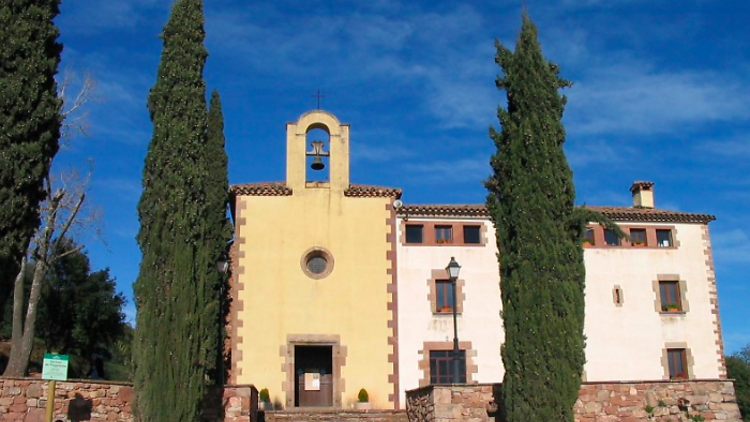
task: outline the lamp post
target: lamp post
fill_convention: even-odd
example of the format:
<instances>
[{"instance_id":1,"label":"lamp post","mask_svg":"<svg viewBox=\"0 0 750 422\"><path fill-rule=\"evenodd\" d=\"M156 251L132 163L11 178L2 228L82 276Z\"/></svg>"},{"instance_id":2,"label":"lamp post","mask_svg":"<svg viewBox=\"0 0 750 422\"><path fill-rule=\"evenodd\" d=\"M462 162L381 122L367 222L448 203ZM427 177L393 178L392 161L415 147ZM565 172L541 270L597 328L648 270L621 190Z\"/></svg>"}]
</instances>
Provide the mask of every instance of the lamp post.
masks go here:
<instances>
[{"instance_id":1,"label":"lamp post","mask_svg":"<svg viewBox=\"0 0 750 422\"><path fill-rule=\"evenodd\" d=\"M447 272L452 285L452 310L454 331L453 348L453 354L452 361L453 365L452 378L452 383L455 384L459 382L459 344L457 330L457 279L459 275L461 267L453 256L451 259L446 269Z\"/></svg>"},{"instance_id":2,"label":"lamp post","mask_svg":"<svg viewBox=\"0 0 750 422\"><path fill-rule=\"evenodd\" d=\"M216 264L217 270L221 274L220 291L220 304L218 314L218 336L217 359L216 365L217 371L216 381L218 385L223 386L224 384L224 338L223 334L224 326L224 287L226 276L229 266L229 262L226 255L222 254Z\"/></svg>"}]
</instances>

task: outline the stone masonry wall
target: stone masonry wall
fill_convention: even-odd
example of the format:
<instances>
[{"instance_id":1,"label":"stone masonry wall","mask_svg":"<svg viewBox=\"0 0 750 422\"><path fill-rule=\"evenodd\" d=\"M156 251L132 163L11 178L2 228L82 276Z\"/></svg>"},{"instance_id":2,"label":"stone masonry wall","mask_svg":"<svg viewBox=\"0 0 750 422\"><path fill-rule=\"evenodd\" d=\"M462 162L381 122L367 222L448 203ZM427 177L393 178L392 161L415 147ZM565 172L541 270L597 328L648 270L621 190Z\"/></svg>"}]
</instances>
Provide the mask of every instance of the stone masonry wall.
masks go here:
<instances>
[{"instance_id":1,"label":"stone masonry wall","mask_svg":"<svg viewBox=\"0 0 750 422\"><path fill-rule=\"evenodd\" d=\"M132 409L133 395L132 384L102 381L94 383L87 380L71 380L67 382L57 382L55 393L55 408L53 420L74 421L133 421ZM47 399L48 381L31 378L0 378L0 421L44 422ZM257 389L252 385L247 386L227 386L223 389L212 388L207 392L202 419L206 422L257 422Z\"/></svg>"},{"instance_id":2,"label":"stone masonry wall","mask_svg":"<svg viewBox=\"0 0 750 422\"><path fill-rule=\"evenodd\" d=\"M680 422L684 421L727 422L741 422L732 380L694 380L678 382L584 383L581 388L578 399L574 407L575 421L580 422ZM494 399L499 391L499 384L476 384L472 385L429 386L407 392L407 413L410 422L452 422L456 421L479 422L495 421L497 412Z\"/></svg>"}]
</instances>

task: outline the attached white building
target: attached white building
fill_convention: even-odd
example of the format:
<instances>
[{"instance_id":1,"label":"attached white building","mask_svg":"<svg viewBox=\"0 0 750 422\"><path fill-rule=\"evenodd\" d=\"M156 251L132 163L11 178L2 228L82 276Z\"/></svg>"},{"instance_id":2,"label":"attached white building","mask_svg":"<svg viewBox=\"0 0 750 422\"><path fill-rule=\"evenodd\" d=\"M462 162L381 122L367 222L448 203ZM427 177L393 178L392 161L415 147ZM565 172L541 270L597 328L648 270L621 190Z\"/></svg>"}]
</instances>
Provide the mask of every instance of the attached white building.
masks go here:
<instances>
[{"instance_id":1,"label":"attached white building","mask_svg":"<svg viewBox=\"0 0 750 422\"><path fill-rule=\"evenodd\" d=\"M654 209L653 182L635 182L631 188L634 207L590 207L612 218L631 238L621 240L598 225L590 225L589 242L585 242L586 284L586 314L585 331L587 342L584 381L618 381L726 378L715 280L708 226L714 216ZM397 210L397 254L399 383L403 402L403 391L434 383L450 382L450 359L453 346L452 289L445 268L453 256L462 266L456 294L459 347L466 359L461 364L462 383L488 383L501 381L504 373L500 352L504 337L502 326L498 263L494 228L484 205L405 205Z\"/></svg>"}]
</instances>

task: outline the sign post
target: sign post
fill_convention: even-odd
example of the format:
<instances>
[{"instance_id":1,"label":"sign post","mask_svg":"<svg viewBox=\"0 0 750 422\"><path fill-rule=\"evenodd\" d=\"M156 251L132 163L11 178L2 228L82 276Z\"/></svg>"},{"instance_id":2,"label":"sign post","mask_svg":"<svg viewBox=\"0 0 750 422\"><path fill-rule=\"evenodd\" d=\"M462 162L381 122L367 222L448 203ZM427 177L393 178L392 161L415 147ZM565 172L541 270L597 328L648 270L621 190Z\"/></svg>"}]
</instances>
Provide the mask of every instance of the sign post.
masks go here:
<instances>
[{"instance_id":1,"label":"sign post","mask_svg":"<svg viewBox=\"0 0 750 422\"><path fill-rule=\"evenodd\" d=\"M54 411L54 405L56 381L66 381L68 372L69 359L69 355L45 354L44 356L42 372L42 379L49 380L48 386L46 410L46 422L52 422Z\"/></svg>"}]
</instances>

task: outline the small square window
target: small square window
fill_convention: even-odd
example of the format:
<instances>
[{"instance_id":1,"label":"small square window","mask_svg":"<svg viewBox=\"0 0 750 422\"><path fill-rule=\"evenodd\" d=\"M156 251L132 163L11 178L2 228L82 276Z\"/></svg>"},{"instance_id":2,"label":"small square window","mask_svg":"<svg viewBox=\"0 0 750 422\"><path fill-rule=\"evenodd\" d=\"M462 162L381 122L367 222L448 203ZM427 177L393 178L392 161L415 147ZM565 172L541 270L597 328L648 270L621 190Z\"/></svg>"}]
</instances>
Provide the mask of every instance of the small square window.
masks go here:
<instances>
[{"instance_id":1,"label":"small square window","mask_svg":"<svg viewBox=\"0 0 750 422\"><path fill-rule=\"evenodd\" d=\"M453 243L452 226L435 226L435 238L437 243L440 244L449 243Z\"/></svg>"},{"instance_id":2,"label":"small square window","mask_svg":"<svg viewBox=\"0 0 750 422\"><path fill-rule=\"evenodd\" d=\"M620 244L620 239L614 230L609 229L605 229L604 231L605 243L606 245L611 246L619 246Z\"/></svg>"},{"instance_id":3,"label":"small square window","mask_svg":"<svg viewBox=\"0 0 750 422\"><path fill-rule=\"evenodd\" d=\"M657 247L673 247L672 230L668 229L657 229L656 232Z\"/></svg>"},{"instance_id":4,"label":"small square window","mask_svg":"<svg viewBox=\"0 0 750 422\"><path fill-rule=\"evenodd\" d=\"M593 228L589 227L585 230L584 236L584 240L583 238L584 245L595 245L595 233Z\"/></svg>"},{"instance_id":5,"label":"small square window","mask_svg":"<svg viewBox=\"0 0 750 422\"><path fill-rule=\"evenodd\" d=\"M406 243L416 243L418 244L423 243L423 225L410 224L406 226Z\"/></svg>"},{"instance_id":6,"label":"small square window","mask_svg":"<svg viewBox=\"0 0 750 422\"><path fill-rule=\"evenodd\" d=\"M687 379L688 377L686 353L686 349L667 349L668 364L669 370L669 379Z\"/></svg>"},{"instance_id":7,"label":"small square window","mask_svg":"<svg viewBox=\"0 0 750 422\"><path fill-rule=\"evenodd\" d=\"M435 313L452 313L453 309L453 299L454 295L453 288L451 281L447 280L438 280L435 282L436 290L436 306Z\"/></svg>"},{"instance_id":8,"label":"small square window","mask_svg":"<svg viewBox=\"0 0 750 422\"><path fill-rule=\"evenodd\" d=\"M480 226L464 226L464 244L481 244L481 239Z\"/></svg>"},{"instance_id":9,"label":"small square window","mask_svg":"<svg viewBox=\"0 0 750 422\"><path fill-rule=\"evenodd\" d=\"M646 229L630 229L630 242L632 246L637 247L643 247L647 246L647 242Z\"/></svg>"},{"instance_id":10,"label":"small square window","mask_svg":"<svg viewBox=\"0 0 750 422\"><path fill-rule=\"evenodd\" d=\"M682 312L682 306L680 294L679 281L659 281L659 286L661 310L664 312Z\"/></svg>"},{"instance_id":11,"label":"small square window","mask_svg":"<svg viewBox=\"0 0 750 422\"><path fill-rule=\"evenodd\" d=\"M453 350L434 350L429 352L430 358L430 380L431 384L450 384L453 382L452 378L453 358ZM465 350L459 350L458 357L458 380L454 381L458 383L466 383L466 355Z\"/></svg>"}]
</instances>

